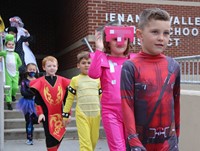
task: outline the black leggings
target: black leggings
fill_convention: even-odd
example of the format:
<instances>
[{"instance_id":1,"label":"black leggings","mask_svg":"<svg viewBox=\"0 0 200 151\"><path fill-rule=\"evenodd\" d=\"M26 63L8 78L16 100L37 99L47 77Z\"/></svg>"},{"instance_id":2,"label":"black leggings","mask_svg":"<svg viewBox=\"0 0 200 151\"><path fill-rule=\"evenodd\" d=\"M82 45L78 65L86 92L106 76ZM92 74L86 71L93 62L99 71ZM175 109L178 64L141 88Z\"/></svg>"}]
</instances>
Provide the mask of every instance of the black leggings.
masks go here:
<instances>
[{"instance_id":1,"label":"black leggings","mask_svg":"<svg viewBox=\"0 0 200 151\"><path fill-rule=\"evenodd\" d=\"M32 141L33 137L33 133L34 129L33 125L39 123L37 122L38 118L37 115L34 113L33 112L30 116L30 113L26 113L25 116L26 125L26 129L27 139L28 139Z\"/></svg>"}]
</instances>

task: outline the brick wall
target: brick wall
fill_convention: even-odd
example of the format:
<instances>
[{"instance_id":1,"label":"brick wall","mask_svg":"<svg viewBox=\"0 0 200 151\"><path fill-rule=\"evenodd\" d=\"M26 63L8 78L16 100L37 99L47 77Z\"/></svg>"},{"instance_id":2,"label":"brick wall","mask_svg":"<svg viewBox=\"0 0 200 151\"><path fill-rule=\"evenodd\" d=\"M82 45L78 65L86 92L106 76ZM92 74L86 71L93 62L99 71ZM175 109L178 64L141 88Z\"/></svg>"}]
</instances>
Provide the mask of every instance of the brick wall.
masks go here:
<instances>
[{"instance_id":1,"label":"brick wall","mask_svg":"<svg viewBox=\"0 0 200 151\"><path fill-rule=\"evenodd\" d=\"M95 29L100 26L104 25L107 22L105 21L106 5L105 0L88 0L88 16L89 20L88 18L89 24L88 33L90 34L94 34Z\"/></svg>"},{"instance_id":2,"label":"brick wall","mask_svg":"<svg viewBox=\"0 0 200 151\"><path fill-rule=\"evenodd\" d=\"M78 40L82 37L87 35L88 23L87 3L87 0L82 0L81 2L78 0L71 0L63 1L65 0L58 2L60 3L58 7L59 9L58 16L59 20L58 18L57 35L57 39L56 43L58 50L62 50L68 46L69 46Z\"/></svg>"},{"instance_id":3,"label":"brick wall","mask_svg":"<svg viewBox=\"0 0 200 151\"><path fill-rule=\"evenodd\" d=\"M200 17L198 13L200 8L198 5L197 7L191 6L166 5L145 4L139 3L130 3L118 2L102 0L89 0L86 2L85 0L84 3L85 9L80 9L79 11L87 13L87 16L84 15L84 20L82 19L74 20L70 23L73 25L75 21L77 25L81 22L87 24L86 28L80 27L78 25L74 28L78 29L73 31L75 32L70 34L76 36L70 40L69 37L64 38L65 40L65 46L70 44L83 37L81 36L93 35L96 28L106 23L106 13L125 14L125 19L131 13L134 21L134 16L139 14L143 9L153 7L158 7L167 10L171 16L178 16L179 18L183 16L187 20L189 16L193 21L195 17ZM172 40L172 46L168 47L168 48L165 54L174 57L181 56L196 55L200 55L200 42L199 44L200 39L199 32L198 36L184 36L183 34L174 36L175 35L171 35ZM60 60L70 60L73 58L72 62L65 61L61 64L66 64L60 70L65 70L71 68L76 67L76 62L75 62L76 55L79 51L83 50L87 50L87 47L83 46L74 50L61 57ZM182 31L185 27L192 31L192 28L196 28L200 33L200 27L200 26L178 25L172 25L172 28L180 28ZM175 46L175 40L172 38L179 38L180 42L178 46ZM134 47L134 51L137 52L140 50L140 46L136 44ZM77 15L77 12L73 11L72 7L69 14ZM137 26L137 22L128 23L128 24ZM198 2L198 0L194 1L184 0L190 2ZM91 41L90 44L94 47L94 42ZM83 5L82 3L78 5ZM76 0L74 4L76 4ZM137 39L136 42L137 44Z\"/></svg>"},{"instance_id":4,"label":"brick wall","mask_svg":"<svg viewBox=\"0 0 200 151\"><path fill-rule=\"evenodd\" d=\"M69 46L78 40L82 39L86 36L94 34L95 29L100 26L105 24L106 22L104 18L106 5L105 0L85 0L80 3L80 1L72 1L71 4L70 10L67 11L69 12L62 12L62 15L66 14L65 18L68 18L69 23L68 22L68 26L64 26L69 28L64 31L63 29L63 33L63 37L64 35L70 35L67 37L68 36L64 37L62 43L63 47L58 50L62 50L62 49ZM76 67L76 55L81 51L88 50L87 45L83 45L59 57L59 62L60 66L59 67L60 71L61 71ZM70 27L74 27L74 31L72 34L69 29ZM94 49L94 44L92 41L91 45ZM73 9L76 5L79 9ZM75 17L69 17L69 15ZM67 25L67 20L66 23Z\"/></svg>"},{"instance_id":5,"label":"brick wall","mask_svg":"<svg viewBox=\"0 0 200 151\"><path fill-rule=\"evenodd\" d=\"M62 15L66 15L65 18L69 18L68 19L69 22L66 21L67 26L66 27L65 26L66 30L62 32L66 33L64 34L62 33L63 36L65 35L67 37L64 37L62 42L63 48L58 49L61 50L66 47L69 46L78 40L82 39L86 36L93 34L96 28L106 23L101 21L104 21L105 7L106 4L104 0L89 0L85 1L80 4L80 1L71 2L72 6L68 12L62 12ZM81 51L88 50L87 45L83 45L59 57L59 62L60 66L59 67L60 71L61 71L76 67L76 55ZM75 31L71 33L70 31L73 26ZM94 49L94 43L91 43L91 45ZM72 16L74 15L74 17L69 17L69 15ZM76 6L79 8L72 8Z\"/></svg>"},{"instance_id":6,"label":"brick wall","mask_svg":"<svg viewBox=\"0 0 200 151\"><path fill-rule=\"evenodd\" d=\"M63 18L64 22L62 24L58 24L60 25L58 31L61 32L57 34L62 35L62 41L58 42L57 40L58 45L58 50L62 51L62 50L71 45L77 41L89 35L94 33L95 28L102 24L101 19L105 18L101 15L105 13L105 3L103 3L103 0L87 0L81 1L81 4L79 0L75 0L62 2L66 4L61 4L61 9L65 9L64 13L63 10L60 15L63 16L59 19ZM76 67L76 56L79 52L84 50L88 50L88 48L84 45L83 45L79 47L59 57L58 56L60 66L59 67L60 71ZM67 6L65 5L70 6L70 8L66 10L64 6ZM61 47L59 47L60 44Z\"/></svg>"},{"instance_id":7,"label":"brick wall","mask_svg":"<svg viewBox=\"0 0 200 151\"><path fill-rule=\"evenodd\" d=\"M145 4L125 3L121 3L111 2L107 2L106 7L107 12L117 13L132 14L139 14L143 9L151 7L158 7L167 10L170 14L172 16L176 16L180 17L184 16L187 20L187 17L192 17L193 20L195 16L196 17L200 17L196 12L199 12L200 7L183 6L163 5L155 5ZM174 46L175 45L175 41L173 41L173 46L169 47L168 46L168 50L164 53L166 54L174 57L181 56L196 55L200 54L200 42L199 44L200 38L200 33L199 34L199 35L195 37L196 36L183 36L185 35L176 36L172 35L171 38L180 38L180 43L178 46ZM175 27L180 28L182 29L185 28L189 28L190 30L195 27L193 26L188 26L180 25ZM135 48L136 51L139 51L140 49L141 48L137 45ZM195 28L196 28L200 31L200 26L196 26ZM133 23L133 24L137 26L137 23ZM173 28L176 26L172 25L172 29Z\"/></svg>"}]
</instances>

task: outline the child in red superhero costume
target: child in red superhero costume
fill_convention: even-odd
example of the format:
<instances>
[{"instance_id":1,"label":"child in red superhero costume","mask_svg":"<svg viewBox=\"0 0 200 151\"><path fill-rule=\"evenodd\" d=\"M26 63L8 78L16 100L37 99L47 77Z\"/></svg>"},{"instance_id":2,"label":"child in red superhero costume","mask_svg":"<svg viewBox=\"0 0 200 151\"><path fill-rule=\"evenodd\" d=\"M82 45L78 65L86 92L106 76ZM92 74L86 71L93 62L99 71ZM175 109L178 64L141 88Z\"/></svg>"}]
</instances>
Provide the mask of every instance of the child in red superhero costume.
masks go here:
<instances>
[{"instance_id":1,"label":"child in red superhero costume","mask_svg":"<svg viewBox=\"0 0 200 151\"><path fill-rule=\"evenodd\" d=\"M70 80L60 76L56 75L56 74L58 67L58 63L56 58L52 56L48 56L43 59L42 64L43 70L47 71L46 72L46 75L30 82L30 87L36 91L36 99L35 97L36 108L38 116L38 123L43 122L44 132L45 130L46 141L47 151L57 151L64 135L66 130L62 122L62 106L66 92L68 86L70 82Z\"/></svg>"},{"instance_id":2,"label":"child in red superhero costume","mask_svg":"<svg viewBox=\"0 0 200 151\"><path fill-rule=\"evenodd\" d=\"M140 20L136 34L140 41L142 49L133 59L126 61L123 65L121 76L121 88L122 108L126 134L130 148L127 150L132 151L178 151L178 139L180 131L180 69L177 62L171 58L164 55L161 53L166 49L170 36L170 16L166 11L158 8L146 9L140 14ZM164 84L170 72L171 74L166 83ZM162 95L160 97L161 91L163 91ZM165 85L165 89L161 87ZM155 107L157 103L159 105ZM154 108L156 112L153 112Z\"/></svg>"}]
</instances>

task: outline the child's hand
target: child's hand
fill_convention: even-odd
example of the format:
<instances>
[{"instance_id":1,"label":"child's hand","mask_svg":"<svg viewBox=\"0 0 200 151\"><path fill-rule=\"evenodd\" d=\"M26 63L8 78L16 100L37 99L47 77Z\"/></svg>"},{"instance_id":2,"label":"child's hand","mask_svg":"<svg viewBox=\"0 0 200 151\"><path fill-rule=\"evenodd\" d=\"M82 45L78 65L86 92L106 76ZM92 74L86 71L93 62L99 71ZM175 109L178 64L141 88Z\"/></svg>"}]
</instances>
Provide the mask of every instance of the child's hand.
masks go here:
<instances>
[{"instance_id":1,"label":"child's hand","mask_svg":"<svg viewBox=\"0 0 200 151\"><path fill-rule=\"evenodd\" d=\"M45 117L44 114L40 114L38 118L38 123L41 123L42 120L45 121Z\"/></svg>"},{"instance_id":2,"label":"child's hand","mask_svg":"<svg viewBox=\"0 0 200 151\"><path fill-rule=\"evenodd\" d=\"M29 30L27 30L23 28L22 27L23 32L24 30L25 36L29 37L30 35L28 31Z\"/></svg>"},{"instance_id":3,"label":"child's hand","mask_svg":"<svg viewBox=\"0 0 200 151\"><path fill-rule=\"evenodd\" d=\"M4 32L0 32L0 36L4 36Z\"/></svg>"},{"instance_id":4,"label":"child's hand","mask_svg":"<svg viewBox=\"0 0 200 151\"><path fill-rule=\"evenodd\" d=\"M96 49L103 51L104 47L102 35L100 31L95 31L95 43Z\"/></svg>"},{"instance_id":5,"label":"child's hand","mask_svg":"<svg viewBox=\"0 0 200 151\"><path fill-rule=\"evenodd\" d=\"M25 29L23 30L25 34L29 34L28 30Z\"/></svg>"},{"instance_id":6,"label":"child's hand","mask_svg":"<svg viewBox=\"0 0 200 151\"><path fill-rule=\"evenodd\" d=\"M29 42L24 42L26 46L29 46Z\"/></svg>"},{"instance_id":7,"label":"child's hand","mask_svg":"<svg viewBox=\"0 0 200 151\"><path fill-rule=\"evenodd\" d=\"M71 121L71 116L68 117L70 118L63 118L63 124L65 128Z\"/></svg>"}]
</instances>

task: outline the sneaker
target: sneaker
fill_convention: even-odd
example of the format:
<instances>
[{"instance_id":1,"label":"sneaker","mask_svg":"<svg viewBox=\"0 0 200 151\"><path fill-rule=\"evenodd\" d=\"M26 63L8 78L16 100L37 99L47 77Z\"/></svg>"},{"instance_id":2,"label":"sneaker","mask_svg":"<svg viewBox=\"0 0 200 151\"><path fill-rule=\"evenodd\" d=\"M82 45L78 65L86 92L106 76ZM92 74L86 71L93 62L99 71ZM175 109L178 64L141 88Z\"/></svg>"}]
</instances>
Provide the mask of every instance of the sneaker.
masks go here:
<instances>
[{"instance_id":1,"label":"sneaker","mask_svg":"<svg viewBox=\"0 0 200 151\"><path fill-rule=\"evenodd\" d=\"M9 110L13 110L11 103L7 103L7 109Z\"/></svg>"},{"instance_id":2,"label":"sneaker","mask_svg":"<svg viewBox=\"0 0 200 151\"><path fill-rule=\"evenodd\" d=\"M33 145L33 141L29 140L27 140L26 143L28 145Z\"/></svg>"},{"instance_id":3,"label":"sneaker","mask_svg":"<svg viewBox=\"0 0 200 151\"><path fill-rule=\"evenodd\" d=\"M15 96L12 96L12 102L15 102L16 100Z\"/></svg>"}]
</instances>

